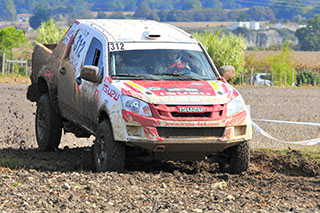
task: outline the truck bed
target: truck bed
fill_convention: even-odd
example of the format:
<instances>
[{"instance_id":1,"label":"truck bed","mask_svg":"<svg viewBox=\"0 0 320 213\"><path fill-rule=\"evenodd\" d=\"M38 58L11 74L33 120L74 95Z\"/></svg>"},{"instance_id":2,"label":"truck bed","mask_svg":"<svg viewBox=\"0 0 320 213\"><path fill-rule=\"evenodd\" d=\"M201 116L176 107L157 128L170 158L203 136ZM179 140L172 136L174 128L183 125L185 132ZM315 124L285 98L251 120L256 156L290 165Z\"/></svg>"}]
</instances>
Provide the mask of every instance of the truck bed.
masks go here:
<instances>
[{"instance_id":1,"label":"truck bed","mask_svg":"<svg viewBox=\"0 0 320 213\"><path fill-rule=\"evenodd\" d=\"M35 101L36 99L36 84L38 76L38 73L42 70L43 66L47 65L52 56L53 50L56 48L57 44L43 44L37 43L34 49L32 56L32 72L30 77L31 81L31 85L29 86L27 94L27 98L31 101Z\"/></svg>"}]
</instances>

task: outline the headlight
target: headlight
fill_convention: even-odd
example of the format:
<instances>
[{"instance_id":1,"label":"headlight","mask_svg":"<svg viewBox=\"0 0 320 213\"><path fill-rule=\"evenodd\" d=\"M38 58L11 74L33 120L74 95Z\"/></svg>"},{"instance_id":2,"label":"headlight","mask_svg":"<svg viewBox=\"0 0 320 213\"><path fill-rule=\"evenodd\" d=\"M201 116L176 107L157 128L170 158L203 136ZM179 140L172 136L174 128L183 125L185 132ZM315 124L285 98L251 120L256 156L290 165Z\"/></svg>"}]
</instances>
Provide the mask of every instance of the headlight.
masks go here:
<instances>
[{"instance_id":1,"label":"headlight","mask_svg":"<svg viewBox=\"0 0 320 213\"><path fill-rule=\"evenodd\" d=\"M151 117L152 116L151 111L148 104L138 99L128 96L121 96L122 101L123 105L123 109L140 115L145 116Z\"/></svg>"},{"instance_id":2,"label":"headlight","mask_svg":"<svg viewBox=\"0 0 320 213\"><path fill-rule=\"evenodd\" d=\"M245 105L243 100L241 96L240 95L238 96L232 100L227 104L227 116L231 116L244 110L245 109Z\"/></svg>"}]
</instances>

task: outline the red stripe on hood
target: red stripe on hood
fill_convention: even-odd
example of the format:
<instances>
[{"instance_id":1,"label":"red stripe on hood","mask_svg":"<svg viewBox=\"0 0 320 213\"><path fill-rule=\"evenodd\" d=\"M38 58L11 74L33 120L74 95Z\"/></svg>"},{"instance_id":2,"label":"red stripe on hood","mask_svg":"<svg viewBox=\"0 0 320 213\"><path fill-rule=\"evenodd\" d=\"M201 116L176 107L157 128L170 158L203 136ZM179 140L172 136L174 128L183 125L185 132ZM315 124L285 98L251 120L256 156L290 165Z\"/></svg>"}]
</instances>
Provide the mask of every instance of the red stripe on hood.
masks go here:
<instances>
[{"instance_id":1,"label":"red stripe on hood","mask_svg":"<svg viewBox=\"0 0 320 213\"><path fill-rule=\"evenodd\" d=\"M130 80L133 82L138 85L143 87L153 92L155 95L160 96L168 96L189 95L197 95L210 96L214 96L217 94L216 93L211 85L206 81L152 81Z\"/></svg>"}]
</instances>

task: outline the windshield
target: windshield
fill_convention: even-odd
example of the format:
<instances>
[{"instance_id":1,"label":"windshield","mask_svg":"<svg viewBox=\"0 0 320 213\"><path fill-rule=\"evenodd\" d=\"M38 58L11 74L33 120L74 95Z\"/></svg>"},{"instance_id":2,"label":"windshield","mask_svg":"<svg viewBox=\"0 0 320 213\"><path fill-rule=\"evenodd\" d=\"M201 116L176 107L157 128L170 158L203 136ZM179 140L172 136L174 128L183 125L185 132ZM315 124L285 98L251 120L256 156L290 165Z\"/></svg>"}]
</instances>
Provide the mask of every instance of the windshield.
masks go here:
<instances>
[{"instance_id":1,"label":"windshield","mask_svg":"<svg viewBox=\"0 0 320 213\"><path fill-rule=\"evenodd\" d=\"M216 75L203 52L194 50L184 50L162 49L145 49L143 50L137 50L115 51L110 53L111 70L110 74L113 79L137 79L166 80L216 80Z\"/></svg>"}]
</instances>

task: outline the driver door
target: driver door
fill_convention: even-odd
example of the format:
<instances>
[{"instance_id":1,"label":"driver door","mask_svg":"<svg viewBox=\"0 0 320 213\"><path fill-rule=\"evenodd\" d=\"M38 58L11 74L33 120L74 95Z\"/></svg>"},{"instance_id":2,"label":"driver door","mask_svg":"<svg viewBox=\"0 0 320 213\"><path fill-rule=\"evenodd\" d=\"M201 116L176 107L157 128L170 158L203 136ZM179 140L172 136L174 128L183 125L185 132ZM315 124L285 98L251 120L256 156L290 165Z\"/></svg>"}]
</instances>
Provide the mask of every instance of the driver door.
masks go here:
<instances>
[{"instance_id":1,"label":"driver door","mask_svg":"<svg viewBox=\"0 0 320 213\"><path fill-rule=\"evenodd\" d=\"M87 34L86 31L80 28L77 31L72 39L61 64L59 68L58 81L58 98L59 108L62 116L68 119L76 122L79 120L79 116L75 108L76 104L79 100L79 85L76 78L76 74L80 67L83 56L85 51L88 46L88 43L86 37Z\"/></svg>"}]
</instances>

